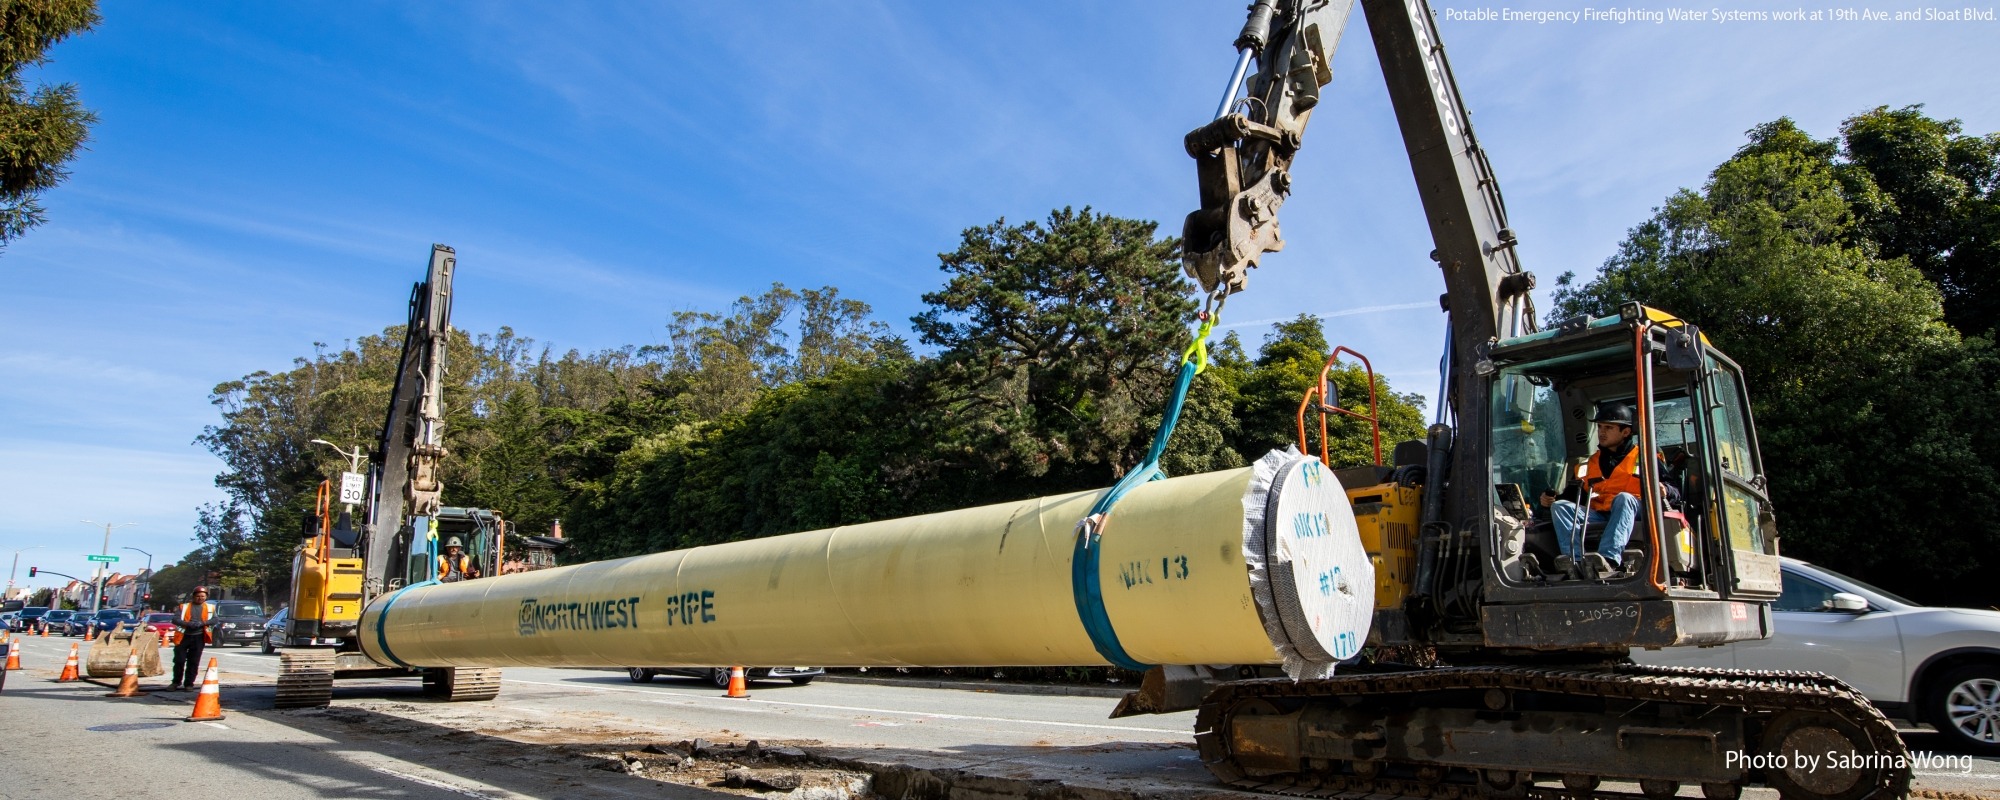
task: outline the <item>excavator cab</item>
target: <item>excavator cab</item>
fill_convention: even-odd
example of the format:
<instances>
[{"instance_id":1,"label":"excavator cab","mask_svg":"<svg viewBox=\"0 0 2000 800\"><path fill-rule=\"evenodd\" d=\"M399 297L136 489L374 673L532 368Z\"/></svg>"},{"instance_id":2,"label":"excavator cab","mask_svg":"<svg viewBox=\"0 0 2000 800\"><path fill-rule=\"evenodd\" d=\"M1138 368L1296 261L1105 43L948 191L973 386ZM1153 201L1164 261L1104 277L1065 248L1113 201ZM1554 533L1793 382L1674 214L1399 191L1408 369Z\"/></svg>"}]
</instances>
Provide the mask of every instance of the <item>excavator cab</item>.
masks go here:
<instances>
[{"instance_id":1,"label":"excavator cab","mask_svg":"<svg viewBox=\"0 0 2000 800\"><path fill-rule=\"evenodd\" d=\"M439 509L436 518L439 547L430 548L425 531L429 528L429 520L415 517L399 536L395 549L400 555L398 561L406 566L400 581L392 582L391 589L435 579L433 561L442 550L442 544L453 538L459 538L479 575L488 576L500 574L506 535L511 526L496 510L445 506Z\"/></svg>"},{"instance_id":2,"label":"excavator cab","mask_svg":"<svg viewBox=\"0 0 2000 800\"><path fill-rule=\"evenodd\" d=\"M1779 594L1777 536L1740 369L1691 325L1658 310L1632 303L1617 316L1570 322L1539 333L1495 342L1486 355L1492 368L1488 436L1493 532L1473 588L1475 571L1455 562L1444 564L1438 598L1460 601L1462 608L1432 608L1440 617L1471 617L1471 596L1479 595L1478 617L1488 646L1548 649L1651 647L1719 643L1768 636L1767 603ZM1596 494L1583 476L1599 445L1592 410L1609 403L1632 408L1638 506L1628 542L1607 572L1562 569L1552 496L1571 489L1570 502L1585 507ZM1593 519L1583 530L1582 553L1597 552L1608 520ZM1471 553L1446 551L1464 561Z\"/></svg>"}]
</instances>

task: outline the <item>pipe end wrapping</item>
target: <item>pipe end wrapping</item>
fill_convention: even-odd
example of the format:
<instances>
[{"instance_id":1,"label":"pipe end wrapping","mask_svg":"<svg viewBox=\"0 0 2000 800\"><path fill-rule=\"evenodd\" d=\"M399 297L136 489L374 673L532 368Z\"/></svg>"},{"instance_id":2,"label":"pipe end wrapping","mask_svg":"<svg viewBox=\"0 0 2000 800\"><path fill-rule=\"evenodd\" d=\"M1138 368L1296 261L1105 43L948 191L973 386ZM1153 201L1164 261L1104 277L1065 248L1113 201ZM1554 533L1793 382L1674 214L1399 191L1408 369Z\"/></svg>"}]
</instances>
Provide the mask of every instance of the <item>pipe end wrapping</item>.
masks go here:
<instances>
[{"instance_id":1,"label":"pipe end wrapping","mask_svg":"<svg viewBox=\"0 0 2000 800\"><path fill-rule=\"evenodd\" d=\"M1318 460L1290 449L1271 452L1253 466L1253 476L1246 490L1243 552L1250 569L1251 588L1266 633L1282 659L1286 674L1297 680L1330 677L1339 662L1358 656L1373 618L1375 569L1363 546L1347 495L1334 473Z\"/></svg>"}]
</instances>

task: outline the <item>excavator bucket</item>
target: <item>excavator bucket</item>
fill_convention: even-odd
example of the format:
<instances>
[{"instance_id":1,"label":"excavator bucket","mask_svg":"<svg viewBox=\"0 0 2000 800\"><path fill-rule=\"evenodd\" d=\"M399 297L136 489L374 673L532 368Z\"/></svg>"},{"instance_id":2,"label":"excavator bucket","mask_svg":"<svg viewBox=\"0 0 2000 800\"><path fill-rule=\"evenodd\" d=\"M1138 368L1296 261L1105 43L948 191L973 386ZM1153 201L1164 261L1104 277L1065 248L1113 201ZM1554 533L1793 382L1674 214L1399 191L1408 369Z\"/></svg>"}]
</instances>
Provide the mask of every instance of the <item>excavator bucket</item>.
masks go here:
<instances>
[{"instance_id":1,"label":"excavator bucket","mask_svg":"<svg viewBox=\"0 0 2000 800\"><path fill-rule=\"evenodd\" d=\"M93 678L118 678L122 676L131 654L136 651L139 656L139 677L156 677L165 673L162 663L160 636L151 629L136 629L122 625L113 630L100 632L92 642L88 651L86 674Z\"/></svg>"}]
</instances>

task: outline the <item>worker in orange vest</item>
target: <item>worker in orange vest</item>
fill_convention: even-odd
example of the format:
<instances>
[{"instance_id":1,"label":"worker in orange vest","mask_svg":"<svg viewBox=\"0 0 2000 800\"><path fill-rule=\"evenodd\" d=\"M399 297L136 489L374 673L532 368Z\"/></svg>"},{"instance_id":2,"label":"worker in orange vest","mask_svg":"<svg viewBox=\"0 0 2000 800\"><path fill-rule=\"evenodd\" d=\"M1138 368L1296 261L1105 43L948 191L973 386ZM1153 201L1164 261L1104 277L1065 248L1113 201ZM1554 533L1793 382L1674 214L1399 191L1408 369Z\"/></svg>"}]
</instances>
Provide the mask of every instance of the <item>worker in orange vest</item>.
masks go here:
<instances>
[{"instance_id":1,"label":"worker in orange vest","mask_svg":"<svg viewBox=\"0 0 2000 800\"><path fill-rule=\"evenodd\" d=\"M1641 503L1641 472L1635 432L1635 407L1626 403L1606 402L1598 404L1591 420L1596 426L1598 450L1587 462L1581 481L1573 481L1561 495L1544 490L1539 503L1549 508L1561 553L1555 561L1555 572L1577 578L1598 579L1613 576L1622 566L1624 551L1634 529ZM1586 519L1589 525L1602 527L1597 551L1584 553ZM1587 488L1589 499L1588 513L1578 506L1578 501ZM1663 461L1655 466L1655 476L1667 474Z\"/></svg>"},{"instance_id":2,"label":"worker in orange vest","mask_svg":"<svg viewBox=\"0 0 2000 800\"><path fill-rule=\"evenodd\" d=\"M175 645L172 677L169 689L195 690L201 677L200 659L204 648L211 640L215 617L215 605L207 601L206 588L197 587L193 593L191 601L180 605L175 619L180 639Z\"/></svg>"},{"instance_id":3,"label":"worker in orange vest","mask_svg":"<svg viewBox=\"0 0 2000 800\"><path fill-rule=\"evenodd\" d=\"M445 553L438 557L437 573L439 582L453 582L480 577L480 573L464 553L460 539L453 537L446 541Z\"/></svg>"}]
</instances>

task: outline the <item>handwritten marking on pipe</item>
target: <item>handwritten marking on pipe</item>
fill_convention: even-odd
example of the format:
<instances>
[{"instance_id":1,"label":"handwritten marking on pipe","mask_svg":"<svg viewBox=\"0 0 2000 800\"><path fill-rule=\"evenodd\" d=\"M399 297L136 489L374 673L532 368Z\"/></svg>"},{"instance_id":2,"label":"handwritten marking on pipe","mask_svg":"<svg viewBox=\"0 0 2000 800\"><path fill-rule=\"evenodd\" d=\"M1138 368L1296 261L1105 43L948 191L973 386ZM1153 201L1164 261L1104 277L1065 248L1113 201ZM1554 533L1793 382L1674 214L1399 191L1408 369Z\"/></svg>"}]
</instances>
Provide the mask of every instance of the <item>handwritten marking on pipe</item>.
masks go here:
<instances>
[{"instance_id":1,"label":"handwritten marking on pipe","mask_svg":"<svg viewBox=\"0 0 2000 800\"><path fill-rule=\"evenodd\" d=\"M540 603L537 598L523 598L517 614L518 633L522 636L531 636L550 631L594 631L637 627L637 614L641 597L607 599L588 602Z\"/></svg>"},{"instance_id":2,"label":"handwritten marking on pipe","mask_svg":"<svg viewBox=\"0 0 2000 800\"><path fill-rule=\"evenodd\" d=\"M1150 569L1150 561L1133 560L1120 565L1120 581L1127 590L1143 584L1151 584L1155 582L1155 574ZM1160 561L1159 581L1184 580L1189 577L1189 559L1186 555L1161 556Z\"/></svg>"},{"instance_id":3,"label":"handwritten marking on pipe","mask_svg":"<svg viewBox=\"0 0 2000 800\"><path fill-rule=\"evenodd\" d=\"M1338 660L1344 660L1359 651L1359 641L1353 632L1344 632L1336 635L1331 654Z\"/></svg>"}]
</instances>

